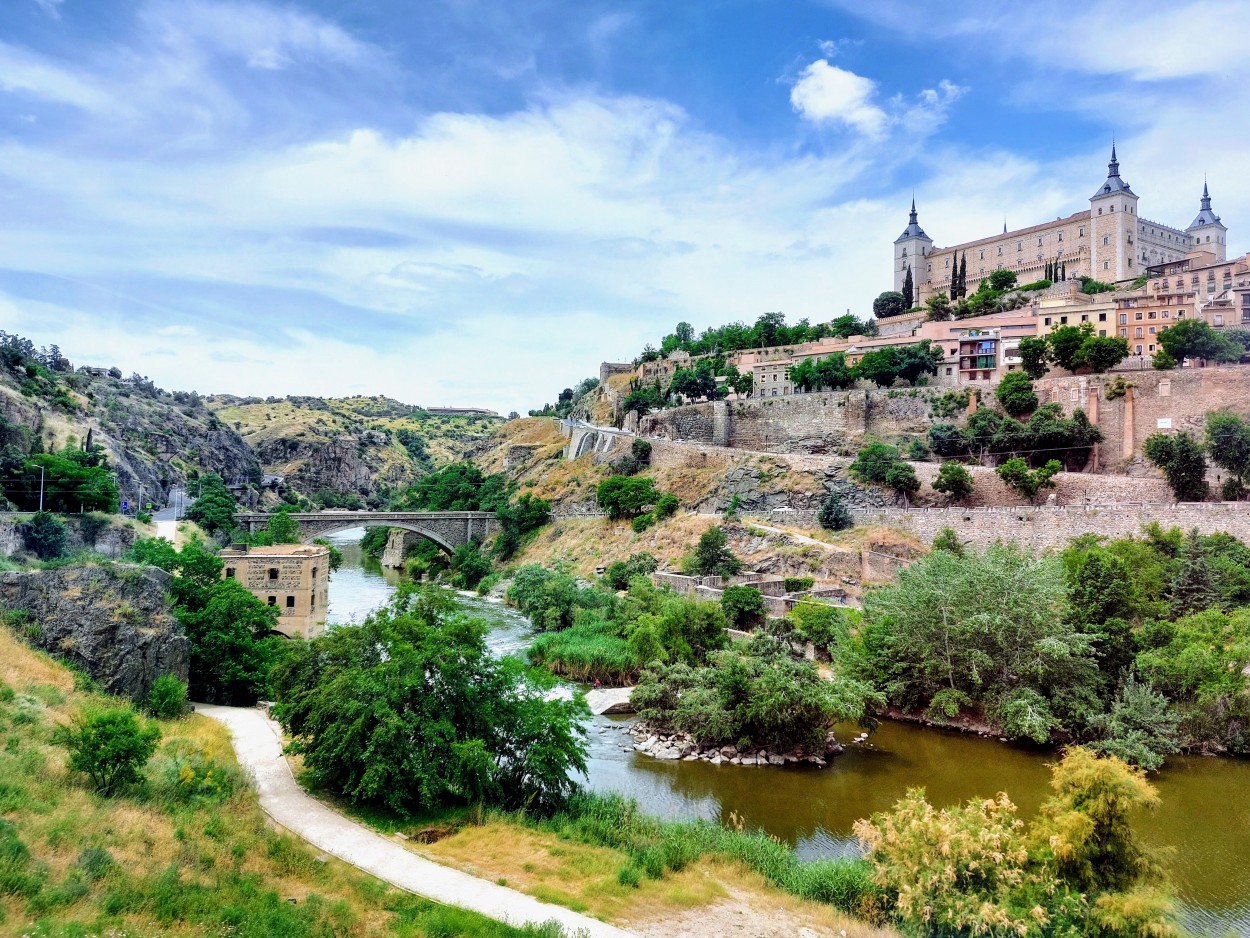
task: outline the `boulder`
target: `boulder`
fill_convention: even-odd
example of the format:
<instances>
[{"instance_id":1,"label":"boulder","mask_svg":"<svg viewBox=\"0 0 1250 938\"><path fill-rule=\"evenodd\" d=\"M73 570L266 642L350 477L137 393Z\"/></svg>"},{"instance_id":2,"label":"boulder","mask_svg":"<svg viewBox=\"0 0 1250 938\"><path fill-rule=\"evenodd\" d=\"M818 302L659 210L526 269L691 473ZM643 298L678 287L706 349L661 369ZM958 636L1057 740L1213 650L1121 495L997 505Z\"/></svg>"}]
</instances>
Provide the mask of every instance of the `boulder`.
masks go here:
<instances>
[{"instance_id":1,"label":"boulder","mask_svg":"<svg viewBox=\"0 0 1250 938\"><path fill-rule=\"evenodd\" d=\"M147 697L156 678L169 673L185 682L188 678L190 642L173 617L167 593L171 575L156 568L126 565L74 567L0 574L0 605L11 627L29 643L85 671L109 693L141 701Z\"/></svg>"}]
</instances>

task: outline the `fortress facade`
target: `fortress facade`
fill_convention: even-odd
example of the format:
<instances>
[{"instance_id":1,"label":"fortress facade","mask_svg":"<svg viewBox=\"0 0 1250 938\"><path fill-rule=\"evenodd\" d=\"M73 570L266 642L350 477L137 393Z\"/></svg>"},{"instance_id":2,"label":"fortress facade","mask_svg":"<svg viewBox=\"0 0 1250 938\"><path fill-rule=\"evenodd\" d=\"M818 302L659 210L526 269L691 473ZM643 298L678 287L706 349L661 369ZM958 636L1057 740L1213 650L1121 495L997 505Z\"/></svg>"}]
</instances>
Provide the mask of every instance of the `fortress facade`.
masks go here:
<instances>
[{"instance_id":1,"label":"fortress facade","mask_svg":"<svg viewBox=\"0 0 1250 938\"><path fill-rule=\"evenodd\" d=\"M1057 220L1012 231L1005 228L1001 234L947 247L937 247L919 225L914 199L907 228L894 243L894 290L902 291L908 268L912 271L916 305L939 293L950 294L952 276L957 272L961 259L966 259L967 281L974 291L979 280L998 268L1015 271L1021 284L1043 279L1047 264L1054 262L1063 265L1068 280L1086 276L1105 282L1131 280L1147 272L1147 268L1182 260L1190 252L1203 250L1223 262L1226 258L1227 229L1211 209L1211 199L1205 182L1198 214L1187 228L1181 229L1142 218L1138 211L1138 196L1121 177L1116 152L1113 145L1106 180L1090 198L1090 208Z\"/></svg>"}]
</instances>

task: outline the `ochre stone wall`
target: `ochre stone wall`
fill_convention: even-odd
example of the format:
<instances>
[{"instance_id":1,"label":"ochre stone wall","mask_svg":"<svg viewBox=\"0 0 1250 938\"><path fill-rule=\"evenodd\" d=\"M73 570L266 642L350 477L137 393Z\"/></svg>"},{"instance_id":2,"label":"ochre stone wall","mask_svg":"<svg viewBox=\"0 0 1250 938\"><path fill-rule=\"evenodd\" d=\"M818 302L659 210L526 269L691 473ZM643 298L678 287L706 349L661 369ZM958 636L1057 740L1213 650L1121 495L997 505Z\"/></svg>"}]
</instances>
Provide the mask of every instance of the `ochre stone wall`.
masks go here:
<instances>
[{"instance_id":1,"label":"ochre stone wall","mask_svg":"<svg viewBox=\"0 0 1250 938\"><path fill-rule=\"evenodd\" d=\"M1155 521L1165 528L1197 529L1201 534L1228 533L1244 541L1250 541L1250 502L1165 505L1147 504L1087 507L1072 505L1030 507L907 509L854 510L852 515L856 525L871 524L886 526L909 532L929 544L945 527L953 528L960 540L982 549L996 540L1015 541L1034 549L1060 548L1079 535L1094 533L1111 538L1140 534L1145 525Z\"/></svg>"},{"instance_id":2,"label":"ochre stone wall","mask_svg":"<svg viewBox=\"0 0 1250 938\"><path fill-rule=\"evenodd\" d=\"M932 423L956 418L932 418L930 402L943 393L941 388L831 391L710 404L696 404L657 412L643 418L638 431L643 435L756 451L853 455L869 438L892 439L904 435L925 435ZM1099 448L1097 468L1140 473L1150 471L1140 464L1142 441L1154 431L1171 429L1201 432L1206 412L1225 407L1250 418L1250 365L1228 366L1043 378L1034 385L1041 402L1058 401L1068 413L1079 406L1098 424L1106 440ZM1133 386L1127 394L1108 401L1105 387L1121 378ZM725 416L718 424L714 411L721 407Z\"/></svg>"}]
</instances>

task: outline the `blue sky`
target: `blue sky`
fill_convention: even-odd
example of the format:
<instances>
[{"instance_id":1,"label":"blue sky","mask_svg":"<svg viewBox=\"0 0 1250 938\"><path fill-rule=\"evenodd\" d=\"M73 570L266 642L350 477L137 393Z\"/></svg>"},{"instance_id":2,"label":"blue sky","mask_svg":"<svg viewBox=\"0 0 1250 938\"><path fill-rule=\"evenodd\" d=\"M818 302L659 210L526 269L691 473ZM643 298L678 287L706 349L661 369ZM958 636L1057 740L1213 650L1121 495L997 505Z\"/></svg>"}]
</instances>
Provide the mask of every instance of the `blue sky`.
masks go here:
<instances>
[{"instance_id":1,"label":"blue sky","mask_svg":"<svg viewBox=\"0 0 1250 938\"><path fill-rule=\"evenodd\" d=\"M1237 253L1245 250L1239 220L1250 216L1244 170L1246 61L1238 38L1245 7L1236 0L1137 4L1126 19L1122 3L1018 4L731 0L640 2L476 0L6 0L0 7L0 328L58 344L75 363L114 364L171 388L264 395L385 393L412 403L525 410L687 320L700 328L775 310L821 322L850 309L860 315L890 282L890 253L914 190L924 226L939 246L1076 212L1102 180L1111 136L1145 217L1184 227L1196 212L1204 172Z\"/></svg>"}]
</instances>

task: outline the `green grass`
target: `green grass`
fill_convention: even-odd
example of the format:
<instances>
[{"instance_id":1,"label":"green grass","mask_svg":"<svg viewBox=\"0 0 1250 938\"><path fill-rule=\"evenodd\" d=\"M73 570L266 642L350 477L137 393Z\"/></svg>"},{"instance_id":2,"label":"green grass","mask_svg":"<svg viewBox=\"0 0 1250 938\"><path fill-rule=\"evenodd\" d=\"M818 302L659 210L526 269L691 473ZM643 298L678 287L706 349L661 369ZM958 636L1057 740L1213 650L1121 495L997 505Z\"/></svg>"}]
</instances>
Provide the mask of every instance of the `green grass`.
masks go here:
<instances>
[{"instance_id":1,"label":"green grass","mask_svg":"<svg viewBox=\"0 0 1250 938\"><path fill-rule=\"evenodd\" d=\"M0 627L0 933L42 938L188 936L250 938L333 938L337 936L390 935L417 938L458 935L486 938L556 938L563 933L556 926L517 928L400 892L337 861L316 855L304 842L271 829L236 764L225 727L200 715L160 722L164 738L141 783L110 799L98 796L66 768L66 754L51 742L53 729L83 707L119 702L75 687L74 675L55 661L22 645L7 628Z\"/></svg>"},{"instance_id":2,"label":"green grass","mask_svg":"<svg viewBox=\"0 0 1250 938\"><path fill-rule=\"evenodd\" d=\"M536 636L528 651L530 663L547 668L554 673L579 681L590 682L597 679L608 685L625 685L633 682L639 672L639 662L626 641L617 634L615 624L600 620L577 624L563 631L542 633Z\"/></svg>"}]
</instances>

